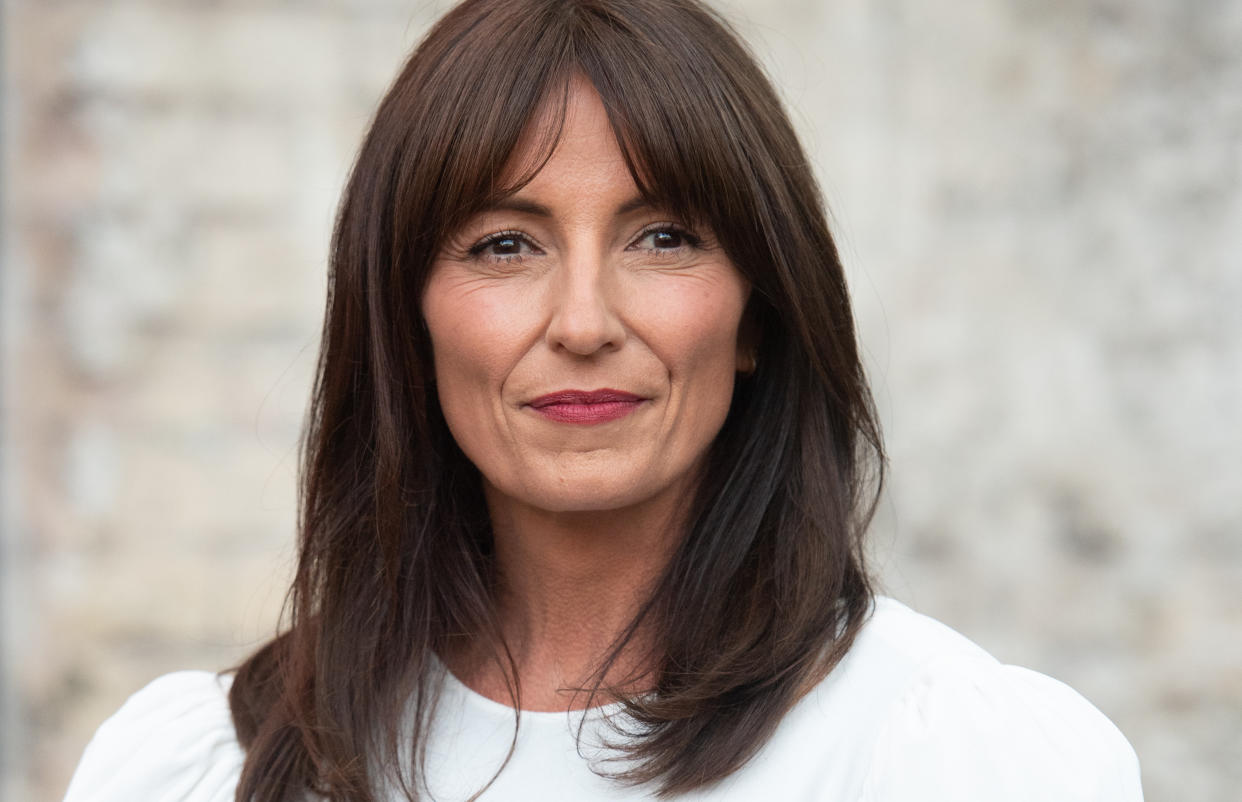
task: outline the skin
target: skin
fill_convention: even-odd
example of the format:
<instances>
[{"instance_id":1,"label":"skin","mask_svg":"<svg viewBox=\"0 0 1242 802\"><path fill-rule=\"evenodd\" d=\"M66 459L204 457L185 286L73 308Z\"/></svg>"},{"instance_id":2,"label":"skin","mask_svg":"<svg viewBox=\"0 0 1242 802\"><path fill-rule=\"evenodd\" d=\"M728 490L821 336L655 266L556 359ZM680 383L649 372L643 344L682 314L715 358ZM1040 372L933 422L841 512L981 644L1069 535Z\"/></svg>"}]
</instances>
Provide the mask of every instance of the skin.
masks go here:
<instances>
[{"instance_id":1,"label":"skin","mask_svg":"<svg viewBox=\"0 0 1242 802\"><path fill-rule=\"evenodd\" d=\"M684 509L706 450L726 418L736 372L746 363L738 332L750 288L707 230L694 229L641 201L596 91L585 79L572 81L567 116L559 143L540 173L507 200L469 220L437 256L423 297L423 311L432 339L439 400L455 440L480 471L493 525L501 586L498 609L506 642L516 658L524 710L566 710L574 701L567 689L580 685L626 623L679 540ZM588 425L549 420L529 402L557 391L606 388L632 393L642 399L625 418ZM500 702L510 701L502 675L481 647L463 646L459 653L442 655L455 675L474 690ZM512 169L539 157L533 144L518 148ZM619 672L642 667L623 661ZM537 129L524 141L538 143ZM550 124L539 114L535 126Z\"/></svg>"}]
</instances>

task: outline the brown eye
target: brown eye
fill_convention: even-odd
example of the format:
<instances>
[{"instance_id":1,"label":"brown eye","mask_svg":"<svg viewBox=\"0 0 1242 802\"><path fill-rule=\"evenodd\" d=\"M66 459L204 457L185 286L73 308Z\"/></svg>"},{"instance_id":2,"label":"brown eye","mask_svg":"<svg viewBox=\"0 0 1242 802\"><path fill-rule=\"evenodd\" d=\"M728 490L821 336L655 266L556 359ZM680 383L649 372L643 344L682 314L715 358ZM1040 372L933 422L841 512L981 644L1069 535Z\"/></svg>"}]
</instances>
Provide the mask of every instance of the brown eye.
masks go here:
<instances>
[{"instance_id":1,"label":"brown eye","mask_svg":"<svg viewBox=\"0 0 1242 802\"><path fill-rule=\"evenodd\" d=\"M518 259L525 255L540 252L525 235L515 232L500 232L485 238L472 247L469 252L472 257L508 260Z\"/></svg>"},{"instance_id":2,"label":"brown eye","mask_svg":"<svg viewBox=\"0 0 1242 802\"><path fill-rule=\"evenodd\" d=\"M521 253L521 241L515 237L507 236L492 241L490 245L491 253L495 255L515 255Z\"/></svg>"},{"instance_id":3,"label":"brown eye","mask_svg":"<svg viewBox=\"0 0 1242 802\"><path fill-rule=\"evenodd\" d=\"M651 228L642 234L632 247L653 251L674 251L688 246L696 248L699 244L699 240L689 232L673 225L663 225Z\"/></svg>"},{"instance_id":4,"label":"brown eye","mask_svg":"<svg viewBox=\"0 0 1242 802\"><path fill-rule=\"evenodd\" d=\"M683 243L683 237L679 231L661 231L653 232L651 236L653 246L658 249L679 248Z\"/></svg>"}]
</instances>

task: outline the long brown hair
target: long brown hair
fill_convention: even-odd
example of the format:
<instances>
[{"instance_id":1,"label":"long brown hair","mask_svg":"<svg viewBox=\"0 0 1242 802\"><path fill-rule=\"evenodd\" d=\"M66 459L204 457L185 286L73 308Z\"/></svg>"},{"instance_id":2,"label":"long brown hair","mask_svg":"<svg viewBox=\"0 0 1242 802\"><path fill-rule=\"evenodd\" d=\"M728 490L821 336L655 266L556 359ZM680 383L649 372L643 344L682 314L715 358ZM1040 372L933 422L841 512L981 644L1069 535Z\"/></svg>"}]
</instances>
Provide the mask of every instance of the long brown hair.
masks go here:
<instances>
[{"instance_id":1,"label":"long brown hair","mask_svg":"<svg viewBox=\"0 0 1242 802\"><path fill-rule=\"evenodd\" d=\"M434 656L456 637L496 638L491 537L478 472L455 445L437 404L428 334L420 314L421 292L439 246L474 211L518 187L498 184L521 138L541 108L556 107L574 74L584 75L600 94L635 181L650 201L708 226L753 288L746 315L756 348L757 370L737 383L729 415L712 445L681 544L632 624L601 662L591 695L617 695L602 679L640 625L657 642L641 698L622 698L631 734L616 746L625 760L618 780L652 784L665 796L705 786L738 769L762 746L788 709L843 658L868 613L872 597L861 546L881 483L884 459L878 425L860 362L844 276L810 167L772 87L727 23L696 0L466 0L439 21L410 57L378 107L342 198L331 246L329 295L317 377L303 440L298 564L284 631L238 668L229 698L239 738L247 752L237 800L292 800L309 787L341 800L374 800L377 765L420 765L442 668ZM520 690L502 643L495 658L509 674L516 709ZM395 720L409 709L412 726ZM411 799L418 784L401 782Z\"/></svg>"}]
</instances>

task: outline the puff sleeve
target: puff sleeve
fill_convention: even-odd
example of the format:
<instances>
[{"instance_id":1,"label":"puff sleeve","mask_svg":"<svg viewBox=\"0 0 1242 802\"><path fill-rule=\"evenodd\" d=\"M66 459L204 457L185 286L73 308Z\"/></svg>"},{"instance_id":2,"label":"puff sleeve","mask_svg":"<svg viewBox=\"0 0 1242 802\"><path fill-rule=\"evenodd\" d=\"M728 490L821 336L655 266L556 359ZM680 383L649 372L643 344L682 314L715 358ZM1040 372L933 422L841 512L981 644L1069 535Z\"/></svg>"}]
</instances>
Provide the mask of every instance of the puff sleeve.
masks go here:
<instances>
[{"instance_id":1,"label":"puff sleeve","mask_svg":"<svg viewBox=\"0 0 1242 802\"><path fill-rule=\"evenodd\" d=\"M1036 672L987 660L945 659L925 670L893 705L874 748L870 769L864 782L861 802L1080 802L1142 802L1137 756L1120 731L1100 712L1068 686Z\"/></svg>"},{"instance_id":2,"label":"puff sleeve","mask_svg":"<svg viewBox=\"0 0 1242 802\"><path fill-rule=\"evenodd\" d=\"M131 697L118 712L102 724L84 752L67 791L65 802L173 802L232 802L243 763L243 752L237 742L226 696L232 679L201 671L184 671L160 677Z\"/></svg>"}]
</instances>

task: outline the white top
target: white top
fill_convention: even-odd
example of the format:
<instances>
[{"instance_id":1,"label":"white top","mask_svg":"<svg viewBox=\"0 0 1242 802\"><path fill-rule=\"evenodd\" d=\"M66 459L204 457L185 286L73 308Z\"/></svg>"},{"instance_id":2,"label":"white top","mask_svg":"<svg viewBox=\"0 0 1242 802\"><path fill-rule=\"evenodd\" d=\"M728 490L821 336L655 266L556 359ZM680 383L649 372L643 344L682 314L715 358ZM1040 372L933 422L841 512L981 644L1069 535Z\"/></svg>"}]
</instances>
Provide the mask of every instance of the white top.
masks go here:
<instances>
[{"instance_id":1,"label":"white top","mask_svg":"<svg viewBox=\"0 0 1242 802\"><path fill-rule=\"evenodd\" d=\"M822 802L1142 802L1138 763L1132 748L1112 723L1071 688L1036 672L1000 663L958 633L890 599L882 598L844 661L785 717L770 740L746 766L717 784L679 800ZM99 730L86 749L64 802L232 802L244 755L236 741L226 698L229 680L206 672L180 672L161 677L130 698ZM580 714L523 712L516 751L482 799L491 802L655 799L652 789L620 786L590 771L600 716L619 713L617 704L588 713L583 744L576 744L573 731ZM513 732L513 710L472 692L449 675L429 738L426 781L434 799L445 802L467 799L491 778L509 748Z\"/></svg>"}]
</instances>

